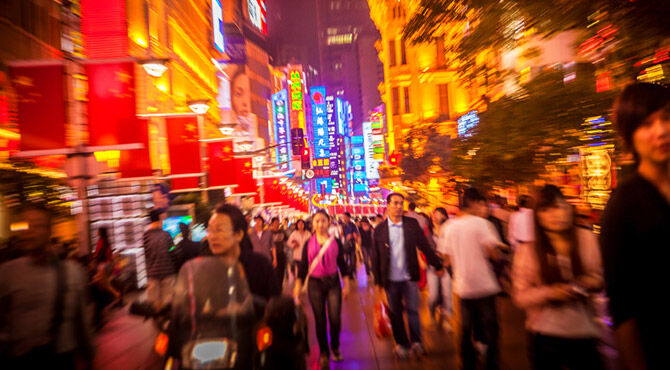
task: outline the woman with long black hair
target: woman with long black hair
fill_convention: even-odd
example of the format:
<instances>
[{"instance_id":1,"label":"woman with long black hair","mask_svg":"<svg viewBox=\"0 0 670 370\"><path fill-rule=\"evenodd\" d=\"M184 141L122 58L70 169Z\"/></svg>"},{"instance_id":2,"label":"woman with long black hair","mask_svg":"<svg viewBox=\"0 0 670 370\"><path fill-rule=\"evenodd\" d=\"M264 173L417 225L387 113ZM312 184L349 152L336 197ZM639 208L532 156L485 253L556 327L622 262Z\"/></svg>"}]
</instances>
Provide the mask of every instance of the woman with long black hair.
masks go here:
<instances>
[{"instance_id":1,"label":"woman with long black hair","mask_svg":"<svg viewBox=\"0 0 670 370\"><path fill-rule=\"evenodd\" d=\"M513 297L516 303L526 311L526 328L529 333L530 360L535 369L601 369L602 365L595 341L600 334L600 329L593 320L593 314L589 304L590 293L603 289L601 258L596 237L590 231L574 227L574 209L556 186L547 185L539 193L535 213L535 241L531 243L520 243L515 255L513 269Z\"/></svg>"},{"instance_id":2,"label":"woman with long black hair","mask_svg":"<svg viewBox=\"0 0 670 370\"><path fill-rule=\"evenodd\" d=\"M305 244L301 261L299 268L298 279L295 284L294 297L299 300L302 284L307 284L308 297L315 317L315 325L320 351L320 363L322 370L329 367L331 350L334 361L343 361L339 348L340 343L339 338L341 326L341 301L348 296L351 274L345 259L345 252L342 244L338 238L334 238L328 234L331 220L328 214L323 210L319 210L312 216L313 235ZM327 320L330 325L330 348L328 343ZM342 276L343 288L340 284L338 269ZM328 315L326 319L326 310Z\"/></svg>"}]
</instances>

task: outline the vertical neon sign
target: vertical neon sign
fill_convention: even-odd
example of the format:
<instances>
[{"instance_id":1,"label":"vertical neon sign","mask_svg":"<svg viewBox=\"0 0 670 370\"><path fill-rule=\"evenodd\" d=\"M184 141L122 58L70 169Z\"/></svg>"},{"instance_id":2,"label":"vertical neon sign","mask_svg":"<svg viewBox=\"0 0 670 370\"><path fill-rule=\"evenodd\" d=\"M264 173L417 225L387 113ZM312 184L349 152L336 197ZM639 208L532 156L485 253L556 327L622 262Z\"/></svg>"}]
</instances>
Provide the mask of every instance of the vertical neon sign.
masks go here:
<instances>
[{"instance_id":1,"label":"vertical neon sign","mask_svg":"<svg viewBox=\"0 0 670 370\"><path fill-rule=\"evenodd\" d=\"M276 147L276 163L282 163L279 168L282 170L290 170L290 129L289 131L290 123L289 118L286 111L288 103L287 96L287 91L284 89L272 95L272 102L274 126L274 132L277 144L287 144Z\"/></svg>"}]
</instances>

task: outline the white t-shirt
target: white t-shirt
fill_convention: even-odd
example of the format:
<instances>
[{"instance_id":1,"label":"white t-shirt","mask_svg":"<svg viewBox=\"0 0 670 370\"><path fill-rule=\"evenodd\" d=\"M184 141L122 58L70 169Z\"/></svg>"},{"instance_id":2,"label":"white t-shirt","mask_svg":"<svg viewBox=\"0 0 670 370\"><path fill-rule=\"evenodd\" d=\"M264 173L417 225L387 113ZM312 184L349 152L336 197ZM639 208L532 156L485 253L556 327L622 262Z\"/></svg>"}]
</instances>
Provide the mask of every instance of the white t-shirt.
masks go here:
<instances>
[{"instance_id":1,"label":"white t-shirt","mask_svg":"<svg viewBox=\"0 0 670 370\"><path fill-rule=\"evenodd\" d=\"M534 215L533 210L526 208L520 208L519 210L510 216L508 230L508 240L513 247L516 247L519 243L530 242L534 241Z\"/></svg>"},{"instance_id":2,"label":"white t-shirt","mask_svg":"<svg viewBox=\"0 0 670 370\"><path fill-rule=\"evenodd\" d=\"M451 219L442 226L438 247L438 251L443 254L449 255L451 262L453 274L453 290L460 298L471 299L485 297L499 293L501 290L491 265L488 260L487 249L492 247L501 242L493 224L483 218L468 214Z\"/></svg>"}]
</instances>

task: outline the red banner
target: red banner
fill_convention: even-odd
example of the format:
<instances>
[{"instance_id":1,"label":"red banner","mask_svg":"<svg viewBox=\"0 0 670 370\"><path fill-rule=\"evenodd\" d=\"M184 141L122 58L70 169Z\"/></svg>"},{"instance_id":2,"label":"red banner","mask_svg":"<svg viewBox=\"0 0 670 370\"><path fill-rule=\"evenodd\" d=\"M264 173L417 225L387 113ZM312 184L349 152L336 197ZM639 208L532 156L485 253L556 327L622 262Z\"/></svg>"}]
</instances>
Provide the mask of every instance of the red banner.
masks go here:
<instances>
[{"instance_id":1,"label":"red banner","mask_svg":"<svg viewBox=\"0 0 670 370\"><path fill-rule=\"evenodd\" d=\"M247 158L234 158L235 168L235 182L238 186L234 189L234 193L240 194L243 193L248 193L257 192L257 184L256 179L253 178L253 171L252 158L251 157Z\"/></svg>"},{"instance_id":2,"label":"red banner","mask_svg":"<svg viewBox=\"0 0 670 370\"><path fill-rule=\"evenodd\" d=\"M171 175L180 175L200 173L201 171L198 125L196 116L187 116L185 117L172 117L166 118L166 124L170 161ZM199 188L199 176L176 178L171 179L172 185L172 190L189 189Z\"/></svg>"},{"instance_id":3,"label":"red banner","mask_svg":"<svg viewBox=\"0 0 670 370\"><path fill-rule=\"evenodd\" d=\"M95 146L137 143L144 134L140 132L137 124L134 75L134 62L125 60L98 62L89 62L85 66L88 77L88 115L89 145Z\"/></svg>"},{"instance_id":4,"label":"red banner","mask_svg":"<svg viewBox=\"0 0 670 370\"><path fill-rule=\"evenodd\" d=\"M124 150L120 151L119 170L122 178L127 178L148 177L153 175L151 164L148 139L148 120L144 119L136 118L134 127L137 132L137 138L134 142L143 144L145 149Z\"/></svg>"},{"instance_id":5,"label":"red banner","mask_svg":"<svg viewBox=\"0 0 670 370\"><path fill-rule=\"evenodd\" d=\"M128 40L127 21L126 0L82 0L80 4L81 14L81 31L85 47L86 56L90 59L104 59L124 57L128 56Z\"/></svg>"},{"instance_id":6,"label":"red banner","mask_svg":"<svg viewBox=\"0 0 670 370\"><path fill-rule=\"evenodd\" d=\"M232 140L210 142L207 144L208 150L208 164L209 186L213 187L229 185L233 185L236 183L235 172L235 165L233 155L233 144ZM236 192L235 188L232 192Z\"/></svg>"},{"instance_id":7,"label":"red banner","mask_svg":"<svg viewBox=\"0 0 670 370\"><path fill-rule=\"evenodd\" d=\"M282 202L281 191L281 185L278 177L270 177L268 178L263 178L264 196L265 202L268 203Z\"/></svg>"},{"instance_id":8,"label":"red banner","mask_svg":"<svg viewBox=\"0 0 670 370\"><path fill-rule=\"evenodd\" d=\"M66 144L66 108L64 78L65 74L64 64L59 61L54 62L39 62L14 65L10 67L12 84L17 96L18 106L18 120L21 137L21 150L40 150L65 148Z\"/></svg>"}]
</instances>

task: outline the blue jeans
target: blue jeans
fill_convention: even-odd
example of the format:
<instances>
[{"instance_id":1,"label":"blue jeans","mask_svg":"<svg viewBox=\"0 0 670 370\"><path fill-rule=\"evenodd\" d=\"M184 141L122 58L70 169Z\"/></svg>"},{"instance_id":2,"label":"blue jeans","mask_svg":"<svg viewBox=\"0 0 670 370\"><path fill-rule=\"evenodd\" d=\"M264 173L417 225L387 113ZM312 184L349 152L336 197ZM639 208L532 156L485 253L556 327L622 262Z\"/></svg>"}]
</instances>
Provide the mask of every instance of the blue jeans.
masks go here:
<instances>
[{"instance_id":1,"label":"blue jeans","mask_svg":"<svg viewBox=\"0 0 670 370\"><path fill-rule=\"evenodd\" d=\"M409 326L411 343L422 343L420 322L418 312L418 287L417 282L409 281L396 282L390 281L386 287L386 292L389 305L389 313L394 337L396 344L408 348L410 347L410 340L408 340L403 317L404 310L407 315Z\"/></svg>"}]
</instances>

